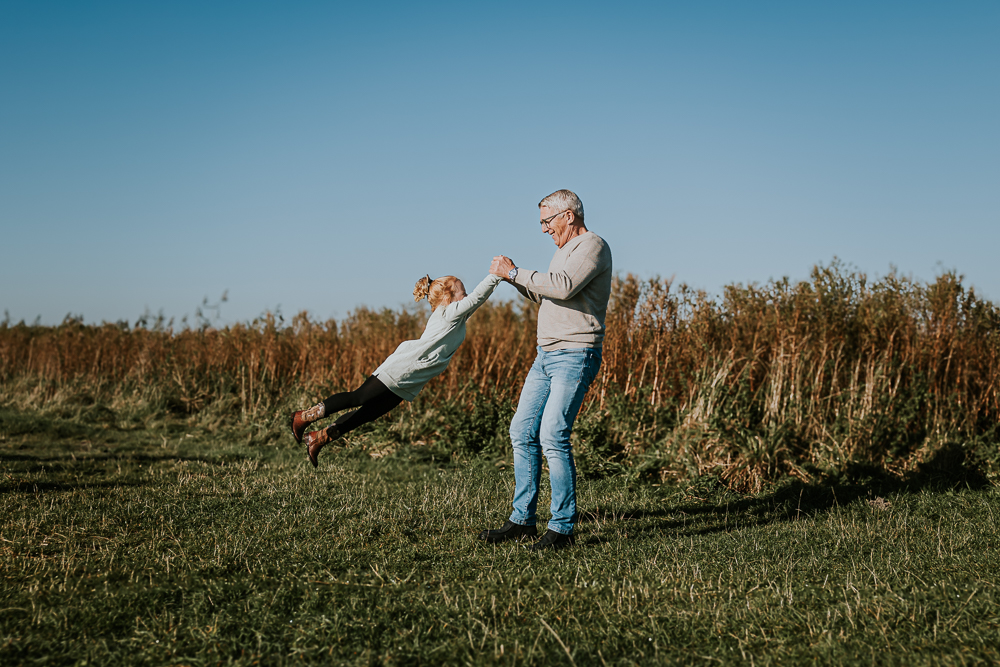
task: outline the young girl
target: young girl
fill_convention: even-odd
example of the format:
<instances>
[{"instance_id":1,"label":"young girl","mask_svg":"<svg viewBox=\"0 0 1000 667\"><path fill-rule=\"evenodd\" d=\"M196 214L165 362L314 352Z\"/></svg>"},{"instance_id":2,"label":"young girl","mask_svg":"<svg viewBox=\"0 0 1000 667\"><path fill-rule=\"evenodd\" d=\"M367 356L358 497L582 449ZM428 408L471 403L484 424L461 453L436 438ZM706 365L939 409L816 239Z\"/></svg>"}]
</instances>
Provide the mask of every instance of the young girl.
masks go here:
<instances>
[{"instance_id":1,"label":"young girl","mask_svg":"<svg viewBox=\"0 0 1000 667\"><path fill-rule=\"evenodd\" d=\"M360 387L352 392L337 393L308 409L292 413L291 428L297 442L306 442L308 458L315 468L318 464L317 456L323 447L354 429L387 413L404 400L413 401L426 383L444 371L466 334L466 321L492 294L501 278L489 274L476 288L471 295L467 295L463 283L452 275L431 281L428 275L417 282L413 292L415 302L427 297L433 309L421 338L402 342ZM348 408L359 408L338 418L330 427L303 435L308 424Z\"/></svg>"}]
</instances>

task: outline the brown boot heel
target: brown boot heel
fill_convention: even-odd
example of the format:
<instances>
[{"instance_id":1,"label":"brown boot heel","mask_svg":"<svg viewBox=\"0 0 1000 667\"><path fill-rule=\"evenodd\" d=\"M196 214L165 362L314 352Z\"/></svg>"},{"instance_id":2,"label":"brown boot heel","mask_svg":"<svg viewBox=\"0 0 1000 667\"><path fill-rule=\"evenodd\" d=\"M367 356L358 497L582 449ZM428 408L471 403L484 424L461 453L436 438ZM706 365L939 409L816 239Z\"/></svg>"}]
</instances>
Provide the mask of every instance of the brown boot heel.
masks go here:
<instances>
[{"instance_id":1,"label":"brown boot heel","mask_svg":"<svg viewBox=\"0 0 1000 667\"><path fill-rule=\"evenodd\" d=\"M320 429L322 430L313 431L307 434L304 439L307 447L307 454L310 461L314 467L318 467L318 456L323 447L332 440L328 432L329 429Z\"/></svg>"}]
</instances>

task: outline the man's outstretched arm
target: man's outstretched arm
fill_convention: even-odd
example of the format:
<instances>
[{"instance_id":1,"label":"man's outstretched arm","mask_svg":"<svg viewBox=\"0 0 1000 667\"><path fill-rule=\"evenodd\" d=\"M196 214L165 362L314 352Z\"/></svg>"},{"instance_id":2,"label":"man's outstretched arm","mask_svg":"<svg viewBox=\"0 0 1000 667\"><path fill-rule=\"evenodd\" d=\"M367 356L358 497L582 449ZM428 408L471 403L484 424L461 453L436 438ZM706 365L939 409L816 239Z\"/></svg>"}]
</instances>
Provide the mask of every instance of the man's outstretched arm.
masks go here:
<instances>
[{"instance_id":1,"label":"man's outstretched arm","mask_svg":"<svg viewBox=\"0 0 1000 667\"><path fill-rule=\"evenodd\" d=\"M611 262L605 246L591 246L589 249L579 248L567 259L561 270L549 273L526 270L518 270L514 285L523 294L527 293L532 300L539 301L544 297L555 300L569 300L581 290L597 275L607 268L605 264ZM501 261L497 269L503 271L505 264ZM501 256L493 260L508 260Z\"/></svg>"}]
</instances>

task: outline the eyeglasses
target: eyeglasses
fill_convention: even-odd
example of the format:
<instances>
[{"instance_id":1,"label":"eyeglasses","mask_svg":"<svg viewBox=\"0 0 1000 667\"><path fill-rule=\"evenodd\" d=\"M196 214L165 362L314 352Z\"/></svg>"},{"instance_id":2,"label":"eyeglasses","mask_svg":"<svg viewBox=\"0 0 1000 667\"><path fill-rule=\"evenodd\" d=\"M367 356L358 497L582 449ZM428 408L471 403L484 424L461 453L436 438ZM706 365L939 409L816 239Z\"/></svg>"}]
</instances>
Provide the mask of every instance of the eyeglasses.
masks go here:
<instances>
[{"instance_id":1,"label":"eyeglasses","mask_svg":"<svg viewBox=\"0 0 1000 667\"><path fill-rule=\"evenodd\" d=\"M543 227L548 225L557 217L569 211L569 209L565 209L567 210L562 211L547 218L541 219L540 223Z\"/></svg>"}]
</instances>

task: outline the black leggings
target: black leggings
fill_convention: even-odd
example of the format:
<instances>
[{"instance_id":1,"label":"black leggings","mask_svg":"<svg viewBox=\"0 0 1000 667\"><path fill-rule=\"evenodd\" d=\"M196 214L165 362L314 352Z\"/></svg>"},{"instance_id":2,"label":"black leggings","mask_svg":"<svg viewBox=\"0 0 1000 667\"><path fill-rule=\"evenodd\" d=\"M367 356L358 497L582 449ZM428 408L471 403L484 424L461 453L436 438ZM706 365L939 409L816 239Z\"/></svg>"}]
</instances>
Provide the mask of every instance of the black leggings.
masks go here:
<instances>
[{"instance_id":1,"label":"black leggings","mask_svg":"<svg viewBox=\"0 0 1000 667\"><path fill-rule=\"evenodd\" d=\"M372 375L357 390L334 394L323 401L327 417L348 408L360 408L352 412L341 416L329 428L331 437L343 435L382 416L401 403L403 399L387 388L376 376ZM332 429L337 429L335 434Z\"/></svg>"}]
</instances>

